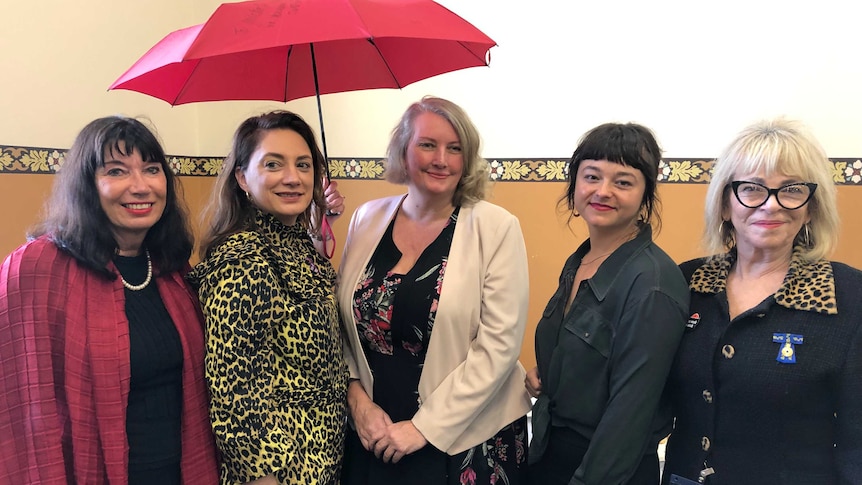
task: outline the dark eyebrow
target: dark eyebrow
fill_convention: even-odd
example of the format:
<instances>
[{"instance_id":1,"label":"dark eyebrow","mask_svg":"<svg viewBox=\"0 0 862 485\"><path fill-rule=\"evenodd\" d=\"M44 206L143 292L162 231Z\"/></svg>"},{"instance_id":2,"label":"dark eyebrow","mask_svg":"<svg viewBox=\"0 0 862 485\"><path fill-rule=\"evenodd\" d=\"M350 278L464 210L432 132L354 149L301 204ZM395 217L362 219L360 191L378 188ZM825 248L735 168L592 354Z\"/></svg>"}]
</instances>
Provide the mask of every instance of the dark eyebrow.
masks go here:
<instances>
[{"instance_id":1,"label":"dark eyebrow","mask_svg":"<svg viewBox=\"0 0 862 485\"><path fill-rule=\"evenodd\" d=\"M103 166L109 166L107 165L117 166L115 165L123 166L127 166L127 163L116 158L110 158L103 161ZM149 166L154 165L163 166L159 161L151 160L149 161L142 161L143 166Z\"/></svg>"},{"instance_id":2,"label":"dark eyebrow","mask_svg":"<svg viewBox=\"0 0 862 485\"><path fill-rule=\"evenodd\" d=\"M631 177L636 178L636 174L635 172L637 169L632 168L632 171L619 171L615 172L613 176L618 178L619 177ZM599 172L602 170L598 167L587 163L583 165L584 170L590 170ZM630 168L632 167L624 166Z\"/></svg>"},{"instance_id":3,"label":"dark eyebrow","mask_svg":"<svg viewBox=\"0 0 862 485\"><path fill-rule=\"evenodd\" d=\"M101 167L106 168L110 166L114 166L127 167L128 165L127 163L116 158L111 158L104 160L104 161Z\"/></svg>"}]
</instances>

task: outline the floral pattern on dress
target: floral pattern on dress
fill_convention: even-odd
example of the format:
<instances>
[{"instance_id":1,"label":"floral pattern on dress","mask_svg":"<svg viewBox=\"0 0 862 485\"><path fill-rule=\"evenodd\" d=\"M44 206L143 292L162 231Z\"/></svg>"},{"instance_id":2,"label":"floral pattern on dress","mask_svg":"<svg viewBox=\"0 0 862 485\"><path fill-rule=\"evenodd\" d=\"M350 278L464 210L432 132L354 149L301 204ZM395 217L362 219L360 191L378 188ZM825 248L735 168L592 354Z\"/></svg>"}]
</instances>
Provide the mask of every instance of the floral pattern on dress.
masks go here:
<instances>
[{"instance_id":1,"label":"floral pattern on dress","mask_svg":"<svg viewBox=\"0 0 862 485\"><path fill-rule=\"evenodd\" d=\"M374 401L396 421L410 419L420 407L418 388L426 351L436 317L451 245L459 213L457 207L438 237L425 249L411 269L404 275L392 273L391 268L395 267L402 256L392 238L394 223L390 224L368 262L353 295L353 312L365 355L374 376L373 389ZM426 483L486 485L490 484L517 485L524 483L523 473L526 468L526 417L521 417L485 442L452 457L439 450L426 448L415 453L421 458L412 462L408 456L397 465L383 463L356 442L359 449L354 452L345 483L359 483L376 485Z\"/></svg>"},{"instance_id":2,"label":"floral pattern on dress","mask_svg":"<svg viewBox=\"0 0 862 485\"><path fill-rule=\"evenodd\" d=\"M414 356L424 355L436 315L448 257L444 254L439 261L426 268L411 284L432 288L428 283L429 278L433 278L433 289L428 297L431 302L426 321L411 320L409 332L397 339L393 339L391 322L395 304L395 295L402 283L405 276L388 271L381 277L377 276L379 261L373 258L366 267L354 294L354 316L360 336L368 349L387 355L393 355L394 341L399 341L402 348ZM450 217L442 231L451 237L452 227L457 221L457 210ZM386 263L384 267L397 262L397 258ZM391 237L391 227L387 232L386 238Z\"/></svg>"},{"instance_id":3,"label":"floral pattern on dress","mask_svg":"<svg viewBox=\"0 0 862 485\"><path fill-rule=\"evenodd\" d=\"M429 314L428 325L429 328L433 328L434 322L438 307L440 295L441 295L443 278L447 264L448 258L447 256L441 263L442 267L440 270L435 287L435 292L432 301Z\"/></svg>"},{"instance_id":4,"label":"floral pattern on dress","mask_svg":"<svg viewBox=\"0 0 862 485\"><path fill-rule=\"evenodd\" d=\"M452 476L459 476L458 485L496 484L511 485L521 483L523 471L526 467L526 418L521 418L500 431L497 435L453 458L463 457L458 472Z\"/></svg>"},{"instance_id":5,"label":"floral pattern on dress","mask_svg":"<svg viewBox=\"0 0 862 485\"><path fill-rule=\"evenodd\" d=\"M369 266L362 277L357 289L354 308L354 314L358 329L361 336L371 350L388 355L393 355L393 347L391 327L394 294L401 282L401 275L395 275L390 271L378 282L374 277L375 267Z\"/></svg>"}]
</instances>

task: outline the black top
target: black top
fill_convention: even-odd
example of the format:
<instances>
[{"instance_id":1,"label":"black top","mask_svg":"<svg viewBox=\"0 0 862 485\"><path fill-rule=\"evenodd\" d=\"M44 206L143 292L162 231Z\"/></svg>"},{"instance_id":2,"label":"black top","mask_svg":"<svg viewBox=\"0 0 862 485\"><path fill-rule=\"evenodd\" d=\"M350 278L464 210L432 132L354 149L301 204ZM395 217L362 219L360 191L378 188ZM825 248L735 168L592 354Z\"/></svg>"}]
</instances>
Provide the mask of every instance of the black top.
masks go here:
<instances>
[{"instance_id":1,"label":"black top","mask_svg":"<svg viewBox=\"0 0 862 485\"><path fill-rule=\"evenodd\" d=\"M130 483L135 483L135 478L151 481L158 477L160 485L178 483L181 451L182 373L183 352L178 332L160 297L154 278L148 286L138 292L125 289L125 307L129 325L131 374L126 423L129 446L129 467ZM142 283L146 277L147 267L146 254L134 257L116 257L114 263L125 279L133 285Z\"/></svg>"},{"instance_id":2,"label":"black top","mask_svg":"<svg viewBox=\"0 0 862 485\"><path fill-rule=\"evenodd\" d=\"M418 386L440 294L440 289L457 219L457 208L439 235L422 253L412 268L405 274L398 274L391 271L402 255L392 239L394 218L366 267L366 276L360 284L354 296L358 328L364 351L374 376L374 400L395 422L411 419L418 409Z\"/></svg>"},{"instance_id":3,"label":"black top","mask_svg":"<svg viewBox=\"0 0 862 485\"><path fill-rule=\"evenodd\" d=\"M568 311L564 309L581 259L590 249L589 239L567 260L560 276L558 289L551 298L537 326L535 342L538 369L542 380L542 392L533 410L533 439L530 449L530 462L538 461L544 451L550 426L566 427L590 442L571 483L625 483L633 474L646 453L655 451L658 442L670 428L669 409L660 405L661 393L686 321L689 293L681 272L671 258L652 242L650 226L643 226L635 239L624 244L610 255L591 278L583 281Z\"/></svg>"},{"instance_id":4,"label":"black top","mask_svg":"<svg viewBox=\"0 0 862 485\"><path fill-rule=\"evenodd\" d=\"M704 468L711 472L704 483L712 485L780 484L785 485L859 484L862 479L862 296L862 272L840 263L825 261L807 263L794 254L781 288L758 304L730 320L726 288L727 276L736 259L733 252L713 261L695 260L680 265L691 287L691 317L668 382L676 418L674 431L668 443L665 468L665 484L672 473L696 481Z\"/></svg>"}]
</instances>

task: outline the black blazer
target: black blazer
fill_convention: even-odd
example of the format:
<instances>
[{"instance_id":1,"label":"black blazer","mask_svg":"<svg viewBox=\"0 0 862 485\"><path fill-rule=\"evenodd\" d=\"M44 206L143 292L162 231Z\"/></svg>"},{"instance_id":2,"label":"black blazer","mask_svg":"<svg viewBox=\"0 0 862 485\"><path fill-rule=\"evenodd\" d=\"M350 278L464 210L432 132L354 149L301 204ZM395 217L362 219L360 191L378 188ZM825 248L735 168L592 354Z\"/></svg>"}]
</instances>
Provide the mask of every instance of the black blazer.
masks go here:
<instances>
[{"instance_id":1,"label":"black blazer","mask_svg":"<svg viewBox=\"0 0 862 485\"><path fill-rule=\"evenodd\" d=\"M730 322L725 288L726 276L734 257L732 253L715 264L696 259L680 265L691 285L691 317L668 383L676 417L675 426L667 447L664 482L674 473L696 481L705 464L715 471L705 483L743 485L747 484L818 485L862 483L862 301L862 272L845 265L823 261L808 265L795 256L781 290Z\"/></svg>"}]
</instances>

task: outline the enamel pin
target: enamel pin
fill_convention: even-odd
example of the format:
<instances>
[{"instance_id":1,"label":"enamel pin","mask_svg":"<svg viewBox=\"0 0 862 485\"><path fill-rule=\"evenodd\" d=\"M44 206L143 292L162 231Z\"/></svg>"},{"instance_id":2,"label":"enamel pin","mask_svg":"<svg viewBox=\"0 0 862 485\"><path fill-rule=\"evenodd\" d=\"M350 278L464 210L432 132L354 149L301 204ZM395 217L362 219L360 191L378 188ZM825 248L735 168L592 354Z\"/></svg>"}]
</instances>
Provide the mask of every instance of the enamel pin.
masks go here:
<instances>
[{"instance_id":1,"label":"enamel pin","mask_svg":"<svg viewBox=\"0 0 862 485\"><path fill-rule=\"evenodd\" d=\"M783 344L780 348L776 360L781 363L788 364L796 364L796 351L795 346L803 344L803 336L789 333L773 333L773 342Z\"/></svg>"},{"instance_id":2,"label":"enamel pin","mask_svg":"<svg viewBox=\"0 0 862 485\"><path fill-rule=\"evenodd\" d=\"M686 325L687 329L691 330L695 328L698 324L700 320L700 316L699 313L695 312L688 319Z\"/></svg>"}]
</instances>

